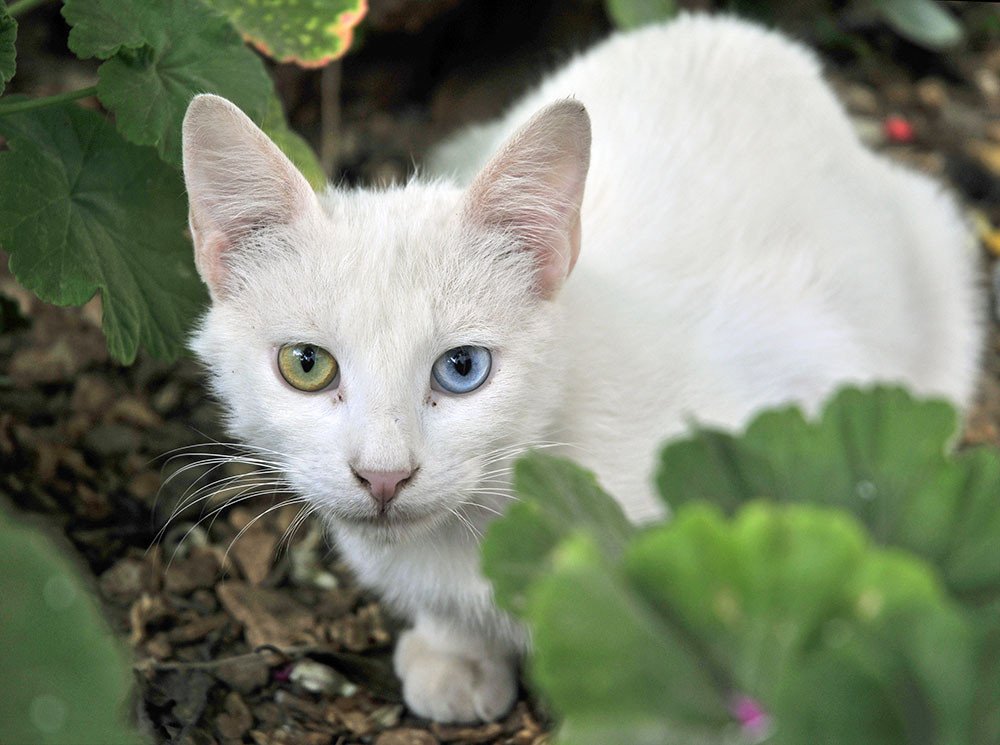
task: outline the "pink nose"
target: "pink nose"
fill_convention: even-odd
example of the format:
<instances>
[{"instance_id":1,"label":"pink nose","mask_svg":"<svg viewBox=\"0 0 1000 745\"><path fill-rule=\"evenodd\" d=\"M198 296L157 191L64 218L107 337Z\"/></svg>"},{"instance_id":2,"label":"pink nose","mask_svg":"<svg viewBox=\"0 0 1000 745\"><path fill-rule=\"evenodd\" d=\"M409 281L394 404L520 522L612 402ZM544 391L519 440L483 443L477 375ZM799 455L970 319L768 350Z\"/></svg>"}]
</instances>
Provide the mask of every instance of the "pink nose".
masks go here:
<instances>
[{"instance_id":1,"label":"pink nose","mask_svg":"<svg viewBox=\"0 0 1000 745\"><path fill-rule=\"evenodd\" d=\"M395 497L400 486L412 477L414 470L389 471L379 471L357 470L352 467L352 471L368 490L378 506L380 511L384 511Z\"/></svg>"}]
</instances>

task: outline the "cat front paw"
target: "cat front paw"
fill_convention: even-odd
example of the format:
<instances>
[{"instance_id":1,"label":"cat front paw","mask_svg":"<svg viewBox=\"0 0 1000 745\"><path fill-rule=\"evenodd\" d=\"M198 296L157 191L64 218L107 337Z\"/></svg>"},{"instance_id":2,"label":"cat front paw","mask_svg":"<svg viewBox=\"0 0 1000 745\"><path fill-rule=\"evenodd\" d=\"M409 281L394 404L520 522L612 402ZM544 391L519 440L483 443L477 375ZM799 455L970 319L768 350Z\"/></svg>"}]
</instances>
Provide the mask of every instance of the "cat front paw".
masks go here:
<instances>
[{"instance_id":1,"label":"cat front paw","mask_svg":"<svg viewBox=\"0 0 1000 745\"><path fill-rule=\"evenodd\" d=\"M403 684L403 693L406 704L415 714L443 723L470 723L495 720L509 711L515 702L517 691L516 666L510 657L486 653L480 655L436 648L417 629L402 633L394 655L394 667Z\"/></svg>"}]
</instances>

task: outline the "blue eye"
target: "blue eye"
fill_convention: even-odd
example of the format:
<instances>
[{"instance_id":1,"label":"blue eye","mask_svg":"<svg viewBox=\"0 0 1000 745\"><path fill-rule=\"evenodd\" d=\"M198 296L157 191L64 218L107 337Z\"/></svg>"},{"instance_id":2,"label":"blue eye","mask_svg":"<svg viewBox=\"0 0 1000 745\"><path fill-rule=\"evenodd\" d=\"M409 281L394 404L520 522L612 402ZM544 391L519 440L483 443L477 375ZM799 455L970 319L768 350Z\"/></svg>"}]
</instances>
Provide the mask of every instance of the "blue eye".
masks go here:
<instances>
[{"instance_id":1,"label":"blue eye","mask_svg":"<svg viewBox=\"0 0 1000 745\"><path fill-rule=\"evenodd\" d=\"M433 380L445 391L457 394L468 393L480 387L489 375L491 368L491 354L487 348L468 345L450 349L437 359L432 368Z\"/></svg>"}]
</instances>

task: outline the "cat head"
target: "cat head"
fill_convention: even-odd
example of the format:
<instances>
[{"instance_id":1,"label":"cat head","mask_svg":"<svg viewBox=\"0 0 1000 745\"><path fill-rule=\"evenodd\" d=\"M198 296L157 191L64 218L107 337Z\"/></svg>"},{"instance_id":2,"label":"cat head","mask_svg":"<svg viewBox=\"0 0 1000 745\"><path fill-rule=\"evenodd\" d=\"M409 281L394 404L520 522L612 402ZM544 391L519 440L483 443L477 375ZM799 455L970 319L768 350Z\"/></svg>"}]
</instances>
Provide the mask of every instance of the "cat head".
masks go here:
<instances>
[{"instance_id":1,"label":"cat head","mask_svg":"<svg viewBox=\"0 0 1000 745\"><path fill-rule=\"evenodd\" d=\"M184 167L196 264L213 300L191 343L207 369L211 387L227 408L230 428L282 470L295 495L343 529L386 540L503 507L503 480L491 481L507 457L540 437L558 400L563 362L558 355L559 313L554 299L576 260L580 243L579 212L589 157L589 119L577 101L560 101L537 114L498 151L468 188L419 180L383 191L330 189L321 197L261 130L226 99L204 94L193 99L183 125Z\"/></svg>"}]
</instances>

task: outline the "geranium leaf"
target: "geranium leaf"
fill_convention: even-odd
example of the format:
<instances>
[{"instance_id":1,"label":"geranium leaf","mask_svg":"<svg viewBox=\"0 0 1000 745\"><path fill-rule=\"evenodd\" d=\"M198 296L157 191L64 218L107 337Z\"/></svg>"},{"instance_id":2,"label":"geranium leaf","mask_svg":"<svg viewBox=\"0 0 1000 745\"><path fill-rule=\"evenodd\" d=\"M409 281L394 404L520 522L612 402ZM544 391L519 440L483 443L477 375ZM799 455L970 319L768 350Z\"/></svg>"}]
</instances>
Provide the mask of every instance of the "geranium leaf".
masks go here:
<instances>
[{"instance_id":1,"label":"geranium leaf","mask_svg":"<svg viewBox=\"0 0 1000 745\"><path fill-rule=\"evenodd\" d=\"M530 588L525 616L531 623L535 653L529 667L530 676L564 718L557 742L578 745L606 745L610 743L649 745L719 742L719 734L736 723L727 706L727 693L707 663L680 628L668 618L657 613L632 586L587 533L581 531L563 540L553 554L552 565Z\"/></svg>"},{"instance_id":2,"label":"geranium leaf","mask_svg":"<svg viewBox=\"0 0 1000 745\"><path fill-rule=\"evenodd\" d=\"M102 59L109 58L122 48L134 48L146 43L144 15L144 4L139 0L65 0L61 13L71 28L68 41L69 49L82 58L96 57Z\"/></svg>"},{"instance_id":3,"label":"geranium leaf","mask_svg":"<svg viewBox=\"0 0 1000 745\"><path fill-rule=\"evenodd\" d=\"M4 89L6 83L14 76L16 67L16 53L15 44L17 33L17 22L9 13L5 4L0 4L0 94Z\"/></svg>"},{"instance_id":4,"label":"geranium leaf","mask_svg":"<svg viewBox=\"0 0 1000 745\"><path fill-rule=\"evenodd\" d=\"M559 541L573 530L587 529L608 557L617 557L634 531L618 505L598 484L594 475L567 460L539 453L534 453L515 462L514 487L523 500L511 506L504 520L497 521L490 526L483 547L483 565L485 573L492 579L498 603L517 613L523 609L528 585L547 570L549 555Z\"/></svg>"},{"instance_id":5,"label":"geranium leaf","mask_svg":"<svg viewBox=\"0 0 1000 745\"><path fill-rule=\"evenodd\" d=\"M102 57L114 53L99 69L98 96L102 103L115 113L117 126L126 139L136 144L155 145L164 160L179 165L181 161L181 122L193 95L208 92L218 94L232 101L258 122L263 120L273 88L262 62L244 43L225 18L197 0L74 0L66 16L78 32L77 47ZM129 19L121 33L105 17L113 12ZM106 22L111 30L105 37L100 34Z\"/></svg>"},{"instance_id":6,"label":"geranium leaf","mask_svg":"<svg viewBox=\"0 0 1000 745\"><path fill-rule=\"evenodd\" d=\"M942 400L916 400L900 388L878 387L868 391L847 388L832 399L817 420L808 422L796 408L763 413L750 423L744 437L709 431L696 432L688 439L669 444L663 451L657 479L662 496L674 508L693 500L705 499L732 513L744 502L763 496L782 502L806 502L844 508L858 517L879 542L914 551L938 566L954 596L975 606L1000 611L1000 499L996 498L1000 477L1000 457L986 448L954 455L946 454L958 428L955 411Z\"/></svg>"},{"instance_id":7,"label":"geranium leaf","mask_svg":"<svg viewBox=\"0 0 1000 745\"><path fill-rule=\"evenodd\" d=\"M731 522L708 505L688 505L679 510L674 520L637 536L626 554L625 573L644 599L665 618L675 619L699 644L740 695L748 695L762 705L775 726L774 742L895 743L968 741L975 656L969 627L943 592L931 569L914 557L873 546L857 522L843 513L805 505L781 506L759 502L744 507ZM912 702L925 702L922 708L907 710Z\"/></svg>"},{"instance_id":8,"label":"geranium leaf","mask_svg":"<svg viewBox=\"0 0 1000 745\"><path fill-rule=\"evenodd\" d=\"M111 354L125 363L133 361L140 343L154 356L173 359L180 352L186 330L206 298L194 268L190 243L185 236L186 214L183 185L177 171L163 163L153 150L128 144L103 116L74 105L31 110L0 119L0 131L8 140L10 151L0 153L0 189L5 196L0 206L0 235L16 279L46 301L62 305L80 305L100 290L103 302L103 327Z\"/></svg>"},{"instance_id":9,"label":"geranium leaf","mask_svg":"<svg viewBox=\"0 0 1000 745\"><path fill-rule=\"evenodd\" d=\"M303 67L320 67L345 54L351 45L353 30L367 12L367 0L238 0L207 0L213 7L226 14L245 37L265 54L281 62L293 62Z\"/></svg>"},{"instance_id":10,"label":"geranium leaf","mask_svg":"<svg viewBox=\"0 0 1000 745\"><path fill-rule=\"evenodd\" d=\"M81 743L100 743L108 745L138 745L146 741L126 724L131 674L128 657L116 639L75 567L36 529L19 524L0 509L0 574L3 578L4 609L0 616L0 638L5 639L4 652L0 657L0 742L40 745L77 745Z\"/></svg>"}]
</instances>

